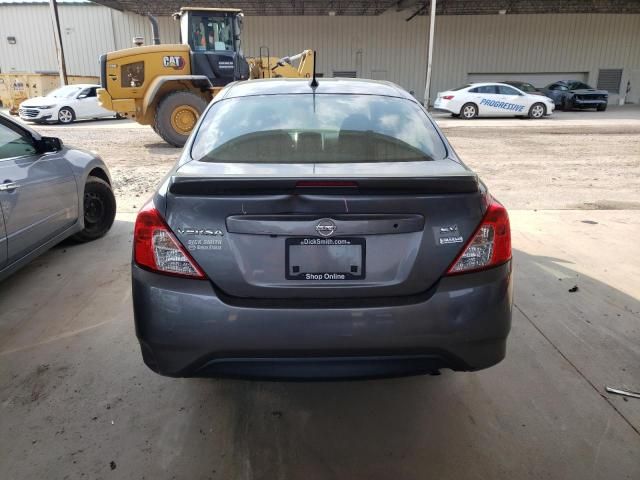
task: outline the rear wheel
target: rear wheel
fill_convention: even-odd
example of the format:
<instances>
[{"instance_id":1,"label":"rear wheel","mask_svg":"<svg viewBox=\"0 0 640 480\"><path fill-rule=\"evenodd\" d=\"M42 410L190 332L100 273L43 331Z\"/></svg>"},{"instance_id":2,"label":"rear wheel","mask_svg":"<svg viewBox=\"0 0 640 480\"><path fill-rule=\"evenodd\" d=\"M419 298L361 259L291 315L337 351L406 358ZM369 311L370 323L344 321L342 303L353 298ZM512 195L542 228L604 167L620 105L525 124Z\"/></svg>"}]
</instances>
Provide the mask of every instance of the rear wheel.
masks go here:
<instances>
[{"instance_id":1,"label":"rear wheel","mask_svg":"<svg viewBox=\"0 0 640 480\"><path fill-rule=\"evenodd\" d=\"M462 106L460 113L461 118L468 119L472 119L477 117L478 113L478 106L473 103L467 103Z\"/></svg>"},{"instance_id":2,"label":"rear wheel","mask_svg":"<svg viewBox=\"0 0 640 480\"><path fill-rule=\"evenodd\" d=\"M605 111L607 108L607 104L601 104L603 105L598 105L597 107L597 111Z\"/></svg>"},{"instance_id":3,"label":"rear wheel","mask_svg":"<svg viewBox=\"0 0 640 480\"><path fill-rule=\"evenodd\" d=\"M195 93L188 91L180 91L169 94L161 100L156 112L154 130L167 142L177 147L182 147L185 143L190 133L206 106L205 100Z\"/></svg>"},{"instance_id":4,"label":"rear wheel","mask_svg":"<svg viewBox=\"0 0 640 480\"><path fill-rule=\"evenodd\" d=\"M110 229L114 221L116 210L116 200L110 185L102 179L91 176L86 181L83 200L84 229L72 237L73 239L80 242L87 242L104 236Z\"/></svg>"},{"instance_id":5,"label":"rear wheel","mask_svg":"<svg viewBox=\"0 0 640 480\"><path fill-rule=\"evenodd\" d=\"M536 103L531 106L531 107L528 114L529 118L536 119L543 118L546 113L546 109L543 103Z\"/></svg>"},{"instance_id":6,"label":"rear wheel","mask_svg":"<svg viewBox=\"0 0 640 480\"><path fill-rule=\"evenodd\" d=\"M73 110L68 107L64 107L59 110L58 115L58 122L62 124L68 124L72 123L75 119L75 114Z\"/></svg>"},{"instance_id":7,"label":"rear wheel","mask_svg":"<svg viewBox=\"0 0 640 480\"><path fill-rule=\"evenodd\" d=\"M564 98L562 102L562 110L567 111L568 111L572 109L572 105L571 101L567 98Z\"/></svg>"}]
</instances>

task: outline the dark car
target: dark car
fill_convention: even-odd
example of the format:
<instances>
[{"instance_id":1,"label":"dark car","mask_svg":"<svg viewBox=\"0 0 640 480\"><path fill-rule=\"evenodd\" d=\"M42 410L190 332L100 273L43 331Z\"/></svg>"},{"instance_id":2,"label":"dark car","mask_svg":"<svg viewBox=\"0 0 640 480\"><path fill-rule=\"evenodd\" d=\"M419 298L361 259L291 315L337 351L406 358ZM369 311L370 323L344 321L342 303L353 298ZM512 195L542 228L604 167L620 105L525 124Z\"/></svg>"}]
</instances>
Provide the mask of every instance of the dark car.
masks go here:
<instances>
[{"instance_id":1,"label":"dark car","mask_svg":"<svg viewBox=\"0 0 640 480\"><path fill-rule=\"evenodd\" d=\"M0 113L0 280L68 237L84 242L96 239L106 234L114 221L116 206L108 169L104 162L94 154L74 148L65 147L58 138L44 137Z\"/></svg>"},{"instance_id":2,"label":"dark car","mask_svg":"<svg viewBox=\"0 0 640 480\"><path fill-rule=\"evenodd\" d=\"M374 377L438 372L442 368L474 372L502 361L511 324L512 301L511 237L507 212L472 171L463 164L424 108L408 93L392 83L349 79L321 79L316 89L303 79L273 79L234 83L221 91L202 115L177 162L147 205L140 210L135 224L132 271L134 319L144 361L153 370L166 376L225 376L287 378Z\"/></svg>"},{"instance_id":3,"label":"dark car","mask_svg":"<svg viewBox=\"0 0 640 480\"><path fill-rule=\"evenodd\" d=\"M500 83L502 83L510 85L517 88L526 93L534 95L538 95L545 96L545 94L531 84L532 83L517 81L504 81Z\"/></svg>"},{"instance_id":4,"label":"dark car","mask_svg":"<svg viewBox=\"0 0 640 480\"><path fill-rule=\"evenodd\" d=\"M600 111L606 110L608 101L608 91L594 89L588 85L582 82L573 80L565 80L555 82L540 90L546 95L553 99L556 106L564 110L570 110L574 108L584 109L589 108L594 108Z\"/></svg>"}]
</instances>

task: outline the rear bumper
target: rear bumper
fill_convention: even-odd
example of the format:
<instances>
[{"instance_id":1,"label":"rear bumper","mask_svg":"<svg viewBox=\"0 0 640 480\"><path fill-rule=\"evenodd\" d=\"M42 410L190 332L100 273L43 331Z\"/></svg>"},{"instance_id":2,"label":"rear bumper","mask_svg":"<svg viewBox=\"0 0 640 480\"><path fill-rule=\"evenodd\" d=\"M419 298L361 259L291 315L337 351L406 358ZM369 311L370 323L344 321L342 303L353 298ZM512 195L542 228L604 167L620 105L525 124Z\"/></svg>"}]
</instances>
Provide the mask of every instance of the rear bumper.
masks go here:
<instances>
[{"instance_id":1,"label":"rear bumper","mask_svg":"<svg viewBox=\"0 0 640 480\"><path fill-rule=\"evenodd\" d=\"M457 114L459 113L460 108L455 108L452 104L451 106L450 101L444 100L436 99L433 105L433 109L435 110L452 113Z\"/></svg>"},{"instance_id":2,"label":"rear bumper","mask_svg":"<svg viewBox=\"0 0 640 480\"><path fill-rule=\"evenodd\" d=\"M504 359L507 336L511 326L512 286L511 263L487 271L443 278L429 294L414 297L390 298L388 304L367 305L364 300L342 300L333 306L329 303L301 299L297 302L288 299L285 304L237 299L223 302L210 282L169 277L145 271L134 265L132 273L135 324L145 363L155 372L169 376L221 376L267 378L347 378L392 376L436 372L442 368L464 371L479 370L493 365Z\"/></svg>"}]
</instances>

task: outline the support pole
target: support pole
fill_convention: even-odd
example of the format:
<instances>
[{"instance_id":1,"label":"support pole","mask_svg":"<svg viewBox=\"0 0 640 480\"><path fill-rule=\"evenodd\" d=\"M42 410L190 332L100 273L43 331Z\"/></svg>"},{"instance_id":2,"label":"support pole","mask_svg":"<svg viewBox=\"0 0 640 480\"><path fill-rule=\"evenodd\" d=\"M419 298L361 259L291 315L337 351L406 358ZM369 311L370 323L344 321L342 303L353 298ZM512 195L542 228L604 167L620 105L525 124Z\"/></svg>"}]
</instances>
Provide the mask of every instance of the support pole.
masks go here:
<instances>
[{"instance_id":1,"label":"support pole","mask_svg":"<svg viewBox=\"0 0 640 480\"><path fill-rule=\"evenodd\" d=\"M428 55L427 64L426 81L424 97L424 106L427 107L429 106L430 93L430 89L432 69L433 43L434 41L435 19L436 11L436 0L430 0L430 7L431 5L430 14L429 41L428 48Z\"/></svg>"},{"instance_id":2,"label":"support pole","mask_svg":"<svg viewBox=\"0 0 640 480\"><path fill-rule=\"evenodd\" d=\"M53 26L58 63L61 86L67 85L67 76L66 65L64 55L60 25L57 4L56 0L49 0L50 9Z\"/></svg>"}]
</instances>

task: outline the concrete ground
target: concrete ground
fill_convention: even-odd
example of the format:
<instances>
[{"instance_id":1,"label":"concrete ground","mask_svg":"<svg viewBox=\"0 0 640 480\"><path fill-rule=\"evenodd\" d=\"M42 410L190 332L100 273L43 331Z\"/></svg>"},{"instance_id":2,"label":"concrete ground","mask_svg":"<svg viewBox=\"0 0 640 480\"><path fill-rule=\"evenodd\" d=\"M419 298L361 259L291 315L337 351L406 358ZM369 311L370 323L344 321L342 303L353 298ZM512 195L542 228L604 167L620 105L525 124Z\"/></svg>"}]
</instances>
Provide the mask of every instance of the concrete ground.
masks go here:
<instances>
[{"instance_id":1,"label":"concrete ground","mask_svg":"<svg viewBox=\"0 0 640 480\"><path fill-rule=\"evenodd\" d=\"M61 128L55 126L39 128L43 133L60 135L67 143L89 143L112 165L122 207L110 235L90 245L61 244L0 285L0 479L70 478L184 479L423 479L636 479L640 478L640 401L605 393L605 385L640 389L640 189L631 188L640 168L640 117L589 120L587 111L574 117L553 117L553 128L522 120L477 120L487 125L438 117L455 148L511 210L515 264L515 307L507 358L496 367L477 373L445 373L441 376L355 382L292 383L160 378L142 364L132 324L129 267L134 204L138 207L153 186L138 182L142 172L156 170L159 177L174 160L178 151L164 146L151 130L126 122L96 122Z\"/></svg>"}]
</instances>

